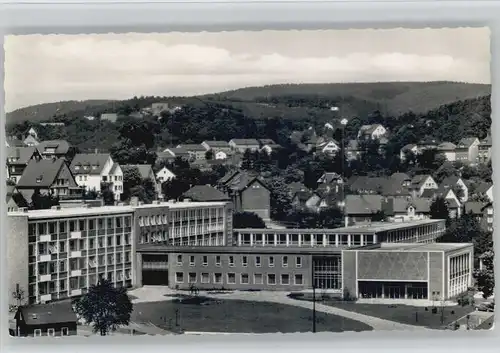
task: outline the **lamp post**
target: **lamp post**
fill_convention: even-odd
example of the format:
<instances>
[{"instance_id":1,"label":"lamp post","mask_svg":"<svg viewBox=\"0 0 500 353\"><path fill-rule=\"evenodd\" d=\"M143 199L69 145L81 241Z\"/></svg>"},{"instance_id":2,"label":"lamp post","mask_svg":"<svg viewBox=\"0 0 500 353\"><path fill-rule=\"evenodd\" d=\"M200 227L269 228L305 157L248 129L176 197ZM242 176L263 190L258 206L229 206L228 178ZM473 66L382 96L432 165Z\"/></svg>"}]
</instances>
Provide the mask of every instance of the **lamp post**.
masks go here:
<instances>
[{"instance_id":1,"label":"lamp post","mask_svg":"<svg viewBox=\"0 0 500 353\"><path fill-rule=\"evenodd\" d=\"M345 186L344 187L345 181L345 169L344 165L345 153L344 141L345 131L345 126L347 125L348 121L345 117L340 121L341 125L341 165L342 189L341 187L343 202L343 206L344 226L347 227L348 225L346 207Z\"/></svg>"},{"instance_id":2,"label":"lamp post","mask_svg":"<svg viewBox=\"0 0 500 353\"><path fill-rule=\"evenodd\" d=\"M313 305L312 322L313 320L312 327L312 332L315 333L316 333L316 294L314 280L313 278Z\"/></svg>"}]
</instances>

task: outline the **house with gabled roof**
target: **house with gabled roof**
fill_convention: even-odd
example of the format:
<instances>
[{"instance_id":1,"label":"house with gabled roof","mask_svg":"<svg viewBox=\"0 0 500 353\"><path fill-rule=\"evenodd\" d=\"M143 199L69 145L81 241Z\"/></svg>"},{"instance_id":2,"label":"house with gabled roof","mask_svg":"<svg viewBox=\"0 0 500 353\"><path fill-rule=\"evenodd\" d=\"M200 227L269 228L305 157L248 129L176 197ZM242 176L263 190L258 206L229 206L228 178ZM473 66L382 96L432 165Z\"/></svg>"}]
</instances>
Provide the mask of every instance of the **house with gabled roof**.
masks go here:
<instances>
[{"instance_id":1,"label":"house with gabled roof","mask_svg":"<svg viewBox=\"0 0 500 353\"><path fill-rule=\"evenodd\" d=\"M160 152L157 152L157 161L158 163L165 162L171 162L175 160L176 158L180 158L186 161L190 160L190 156L189 152L182 148L169 147Z\"/></svg>"},{"instance_id":2,"label":"house with gabled roof","mask_svg":"<svg viewBox=\"0 0 500 353\"><path fill-rule=\"evenodd\" d=\"M50 158L67 158L71 153L73 148L67 141L63 140L46 140L48 141L43 141L39 143L36 147L39 151L43 158L49 159Z\"/></svg>"},{"instance_id":3,"label":"house with gabled roof","mask_svg":"<svg viewBox=\"0 0 500 353\"><path fill-rule=\"evenodd\" d=\"M156 174L158 181L161 183L174 179L176 176L173 172L166 167L165 166L159 170Z\"/></svg>"},{"instance_id":4,"label":"house with gabled roof","mask_svg":"<svg viewBox=\"0 0 500 353\"><path fill-rule=\"evenodd\" d=\"M157 179L153 169L151 165L145 164L136 164L132 165L121 165L121 167L124 173L128 170L135 168L138 170L142 180L150 180L153 182L154 186L156 192L159 197L162 195L161 183L159 183Z\"/></svg>"},{"instance_id":5,"label":"house with gabled roof","mask_svg":"<svg viewBox=\"0 0 500 353\"><path fill-rule=\"evenodd\" d=\"M492 145L492 141L491 134L488 134L487 137L480 141L479 145L478 146L478 162L481 163L488 163L491 159Z\"/></svg>"},{"instance_id":6,"label":"house with gabled roof","mask_svg":"<svg viewBox=\"0 0 500 353\"><path fill-rule=\"evenodd\" d=\"M292 198L292 206L295 208L302 209L304 208L313 212L317 211L318 204L321 199L320 195L318 193L311 191L297 191Z\"/></svg>"},{"instance_id":7,"label":"house with gabled roof","mask_svg":"<svg viewBox=\"0 0 500 353\"><path fill-rule=\"evenodd\" d=\"M461 139L456 148L456 160L466 163L477 163L478 159L480 140L476 137L470 137Z\"/></svg>"},{"instance_id":8,"label":"house with gabled roof","mask_svg":"<svg viewBox=\"0 0 500 353\"><path fill-rule=\"evenodd\" d=\"M452 176L446 177L441 183L440 185L447 188L451 188L455 190L456 192L456 188L460 188L462 191L463 195L458 195L461 203L467 202L469 198L469 191L468 187L461 177L459 177L454 175ZM457 194L457 192L454 193Z\"/></svg>"},{"instance_id":9,"label":"house with gabled roof","mask_svg":"<svg viewBox=\"0 0 500 353\"><path fill-rule=\"evenodd\" d=\"M401 148L400 153L400 160L403 162L405 162L407 158L408 155L412 155L414 156L418 155L419 151L420 151L418 146L415 144L408 144Z\"/></svg>"},{"instance_id":10,"label":"house with gabled roof","mask_svg":"<svg viewBox=\"0 0 500 353\"><path fill-rule=\"evenodd\" d=\"M19 193L15 187L11 185L7 185L6 190L6 197L7 211L10 212L15 212L22 208L28 208L29 206L28 202L25 200L23 196Z\"/></svg>"},{"instance_id":11,"label":"house with gabled roof","mask_svg":"<svg viewBox=\"0 0 500 353\"><path fill-rule=\"evenodd\" d=\"M327 172L323 174L317 181L318 184L333 184L331 183L338 184L342 184L344 181L342 177L342 176L337 173L333 172Z\"/></svg>"},{"instance_id":12,"label":"house with gabled roof","mask_svg":"<svg viewBox=\"0 0 500 353\"><path fill-rule=\"evenodd\" d=\"M234 171L227 174L218 181L218 189L227 194L231 199L233 203L235 212L250 212L255 213L260 216L263 220L270 220L270 200L271 194L269 189L260 176L257 174L246 171Z\"/></svg>"},{"instance_id":13,"label":"house with gabled roof","mask_svg":"<svg viewBox=\"0 0 500 353\"><path fill-rule=\"evenodd\" d=\"M461 216L462 212L462 204L459 199L456 195L452 188L453 187L441 185L438 189L428 189L423 192L422 197L429 198L434 200L438 197L444 198L447 203L450 215L450 218L457 218Z\"/></svg>"},{"instance_id":14,"label":"house with gabled roof","mask_svg":"<svg viewBox=\"0 0 500 353\"><path fill-rule=\"evenodd\" d=\"M123 191L123 173L121 179L116 171L119 167L113 160L109 153L90 153L88 154L76 154L73 159L70 168L78 185L84 188L88 191L95 191L99 193L102 191L101 188L102 183L108 183L115 196L115 200L120 200L120 196Z\"/></svg>"},{"instance_id":15,"label":"house with gabled roof","mask_svg":"<svg viewBox=\"0 0 500 353\"><path fill-rule=\"evenodd\" d=\"M390 221L398 222L399 221L409 221L430 218L430 206L433 200L429 198L415 198L411 199L396 197L387 197L383 203L383 211Z\"/></svg>"},{"instance_id":16,"label":"house with gabled roof","mask_svg":"<svg viewBox=\"0 0 500 353\"><path fill-rule=\"evenodd\" d=\"M192 160L204 160L206 159L206 155L207 149L206 151L205 147L200 144L182 144L177 146L177 148L181 148L186 151L187 151L190 156L191 161Z\"/></svg>"},{"instance_id":17,"label":"house with gabled roof","mask_svg":"<svg viewBox=\"0 0 500 353\"><path fill-rule=\"evenodd\" d=\"M244 153L247 150L254 151L258 151L260 147L259 141L256 139L233 139L229 141L230 149L234 152Z\"/></svg>"},{"instance_id":18,"label":"house with gabled roof","mask_svg":"<svg viewBox=\"0 0 500 353\"><path fill-rule=\"evenodd\" d=\"M223 193L217 189L209 185L196 185L192 187L187 191L182 194L182 199L189 199L196 202L213 202L226 201L230 201L229 196Z\"/></svg>"},{"instance_id":19,"label":"house with gabled roof","mask_svg":"<svg viewBox=\"0 0 500 353\"><path fill-rule=\"evenodd\" d=\"M7 147L6 152L7 155L6 166L8 170L8 178L14 182L17 183L21 177L26 167L31 160L40 160L42 157L38 150L34 147Z\"/></svg>"},{"instance_id":20,"label":"house with gabled roof","mask_svg":"<svg viewBox=\"0 0 500 353\"><path fill-rule=\"evenodd\" d=\"M382 211L382 205L384 198L379 195L346 195L345 204L346 202L346 207L345 212L346 220L345 224L348 225L363 223L367 223L371 222L372 217L378 212Z\"/></svg>"},{"instance_id":21,"label":"house with gabled roof","mask_svg":"<svg viewBox=\"0 0 500 353\"><path fill-rule=\"evenodd\" d=\"M276 152L283 147L282 146L278 144L266 144L261 147L260 151L264 151L265 152L269 155L270 155L275 152Z\"/></svg>"},{"instance_id":22,"label":"house with gabled roof","mask_svg":"<svg viewBox=\"0 0 500 353\"><path fill-rule=\"evenodd\" d=\"M383 177L356 176L349 179L349 190L354 193L367 195L370 194L380 194L384 187L387 182L387 179Z\"/></svg>"},{"instance_id":23,"label":"house with gabled roof","mask_svg":"<svg viewBox=\"0 0 500 353\"><path fill-rule=\"evenodd\" d=\"M361 149L358 141L353 139L348 141L346 148L346 157L348 161L359 159L361 155Z\"/></svg>"},{"instance_id":24,"label":"house with gabled roof","mask_svg":"<svg viewBox=\"0 0 500 353\"><path fill-rule=\"evenodd\" d=\"M7 136L5 143L5 146L8 147L26 147L26 146L23 141L23 140L18 139L18 137L14 136Z\"/></svg>"},{"instance_id":25,"label":"house with gabled roof","mask_svg":"<svg viewBox=\"0 0 500 353\"><path fill-rule=\"evenodd\" d=\"M29 146L31 147L36 146L40 143L36 137L32 135L29 135L25 137L23 141L24 145Z\"/></svg>"},{"instance_id":26,"label":"house with gabled roof","mask_svg":"<svg viewBox=\"0 0 500 353\"><path fill-rule=\"evenodd\" d=\"M101 113L100 119L103 121L108 121L114 123L116 122L118 118L118 114L114 113L103 113L102 115Z\"/></svg>"},{"instance_id":27,"label":"house with gabled roof","mask_svg":"<svg viewBox=\"0 0 500 353\"><path fill-rule=\"evenodd\" d=\"M341 148L339 142L338 142L332 138L327 138L329 139L324 139L324 141L317 143L316 147L316 151L329 155L333 155L337 154L340 150Z\"/></svg>"},{"instance_id":28,"label":"house with gabled roof","mask_svg":"<svg viewBox=\"0 0 500 353\"><path fill-rule=\"evenodd\" d=\"M295 195L296 192L301 191L309 191L309 190L303 183L299 182L293 182L289 184L288 183L289 194L292 198L294 194Z\"/></svg>"},{"instance_id":29,"label":"house with gabled roof","mask_svg":"<svg viewBox=\"0 0 500 353\"><path fill-rule=\"evenodd\" d=\"M231 147L227 141L220 141L213 140L215 141L205 140L207 141L203 141L201 145L205 148L206 151L211 150L215 153L214 154L220 151L224 152L227 154L231 152Z\"/></svg>"},{"instance_id":30,"label":"house with gabled roof","mask_svg":"<svg viewBox=\"0 0 500 353\"><path fill-rule=\"evenodd\" d=\"M379 139L387 133L386 129L383 125L379 124L372 124L370 125L362 125L359 130L357 136L358 140L374 140Z\"/></svg>"},{"instance_id":31,"label":"house with gabled roof","mask_svg":"<svg viewBox=\"0 0 500 353\"><path fill-rule=\"evenodd\" d=\"M446 159L448 161L452 162L456 160L456 145L450 142L441 142L437 147L437 149L438 153L442 154Z\"/></svg>"},{"instance_id":32,"label":"house with gabled roof","mask_svg":"<svg viewBox=\"0 0 500 353\"><path fill-rule=\"evenodd\" d=\"M63 158L58 159L52 159L30 160L16 186L18 191L23 195L27 202L31 202L33 194L37 190L40 194L49 195L63 199L80 198L82 195L82 188L77 184L71 171Z\"/></svg>"},{"instance_id":33,"label":"house with gabled roof","mask_svg":"<svg viewBox=\"0 0 500 353\"><path fill-rule=\"evenodd\" d=\"M433 179L431 175L424 174L422 175L415 175L412 179L409 188L410 193L415 197L422 197L423 192L428 189L438 189L438 183Z\"/></svg>"}]
</instances>

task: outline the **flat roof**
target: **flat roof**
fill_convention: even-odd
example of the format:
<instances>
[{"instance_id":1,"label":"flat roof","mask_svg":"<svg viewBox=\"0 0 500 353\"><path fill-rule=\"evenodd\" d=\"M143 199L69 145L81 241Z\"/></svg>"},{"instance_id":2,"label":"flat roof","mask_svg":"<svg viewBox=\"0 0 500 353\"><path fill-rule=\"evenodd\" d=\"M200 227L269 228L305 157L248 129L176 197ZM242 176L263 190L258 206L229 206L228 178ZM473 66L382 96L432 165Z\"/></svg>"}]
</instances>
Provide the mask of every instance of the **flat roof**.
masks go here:
<instances>
[{"instance_id":1,"label":"flat roof","mask_svg":"<svg viewBox=\"0 0 500 353\"><path fill-rule=\"evenodd\" d=\"M380 247L373 248L369 251L403 251L401 252L408 251L442 251L446 252L456 250L468 248L474 245L471 243L387 243L383 242L385 243L380 243ZM358 250L362 250L361 248Z\"/></svg>"},{"instance_id":2,"label":"flat roof","mask_svg":"<svg viewBox=\"0 0 500 353\"><path fill-rule=\"evenodd\" d=\"M171 209L190 208L205 207L224 206L229 202L163 202L156 204L147 204L135 206L128 205L118 206L79 207L61 207L61 209L50 209L22 211L8 212L8 216L25 216L31 219L60 218L76 217L81 216L104 215L102 216L108 215L126 213L132 213L136 209L142 209L162 207L167 207Z\"/></svg>"},{"instance_id":3,"label":"flat roof","mask_svg":"<svg viewBox=\"0 0 500 353\"><path fill-rule=\"evenodd\" d=\"M344 234L342 233L351 234L370 234L394 230L409 228L446 222L444 219L426 219L424 220L418 220L399 222L375 222L344 227L328 229L280 229L266 228L256 229L250 228L234 229L235 232L244 233L273 233L277 234L294 233L310 233L314 234L333 233Z\"/></svg>"},{"instance_id":4,"label":"flat roof","mask_svg":"<svg viewBox=\"0 0 500 353\"><path fill-rule=\"evenodd\" d=\"M239 246L234 246L230 245L226 246L171 246L163 244L138 244L136 250L137 252L144 253L210 253L223 254L240 253L263 254L335 254L340 254L343 249L348 248L326 247L301 247L293 246L261 247Z\"/></svg>"}]
</instances>

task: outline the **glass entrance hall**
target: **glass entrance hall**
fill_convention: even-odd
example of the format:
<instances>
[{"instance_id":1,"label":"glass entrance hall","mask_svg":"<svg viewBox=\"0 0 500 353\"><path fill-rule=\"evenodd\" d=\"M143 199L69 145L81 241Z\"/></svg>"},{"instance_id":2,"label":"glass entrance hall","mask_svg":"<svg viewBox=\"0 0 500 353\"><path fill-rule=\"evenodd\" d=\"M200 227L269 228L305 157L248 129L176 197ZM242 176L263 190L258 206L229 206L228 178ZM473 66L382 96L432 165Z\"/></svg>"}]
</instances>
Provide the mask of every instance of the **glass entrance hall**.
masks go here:
<instances>
[{"instance_id":1,"label":"glass entrance hall","mask_svg":"<svg viewBox=\"0 0 500 353\"><path fill-rule=\"evenodd\" d=\"M369 299L373 298L396 299L428 299L428 286L427 282L395 282L373 281L358 281L358 288L359 298L365 298Z\"/></svg>"}]
</instances>

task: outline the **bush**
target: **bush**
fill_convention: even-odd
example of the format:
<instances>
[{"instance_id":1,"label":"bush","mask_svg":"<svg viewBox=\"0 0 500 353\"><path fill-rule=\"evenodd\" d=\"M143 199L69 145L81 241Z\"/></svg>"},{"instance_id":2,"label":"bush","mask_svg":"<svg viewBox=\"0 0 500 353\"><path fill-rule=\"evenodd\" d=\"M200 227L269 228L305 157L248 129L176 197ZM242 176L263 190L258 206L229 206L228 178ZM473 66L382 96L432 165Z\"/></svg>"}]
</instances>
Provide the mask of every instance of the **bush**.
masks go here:
<instances>
[{"instance_id":1,"label":"bush","mask_svg":"<svg viewBox=\"0 0 500 353\"><path fill-rule=\"evenodd\" d=\"M457 302L460 306L464 307L466 306L473 305L474 303L474 298L472 293L468 292L462 294L457 297Z\"/></svg>"},{"instance_id":2,"label":"bush","mask_svg":"<svg viewBox=\"0 0 500 353\"><path fill-rule=\"evenodd\" d=\"M433 313L431 314L435 314L439 311L438 310L435 306L434 308L432 308L431 312Z\"/></svg>"}]
</instances>

